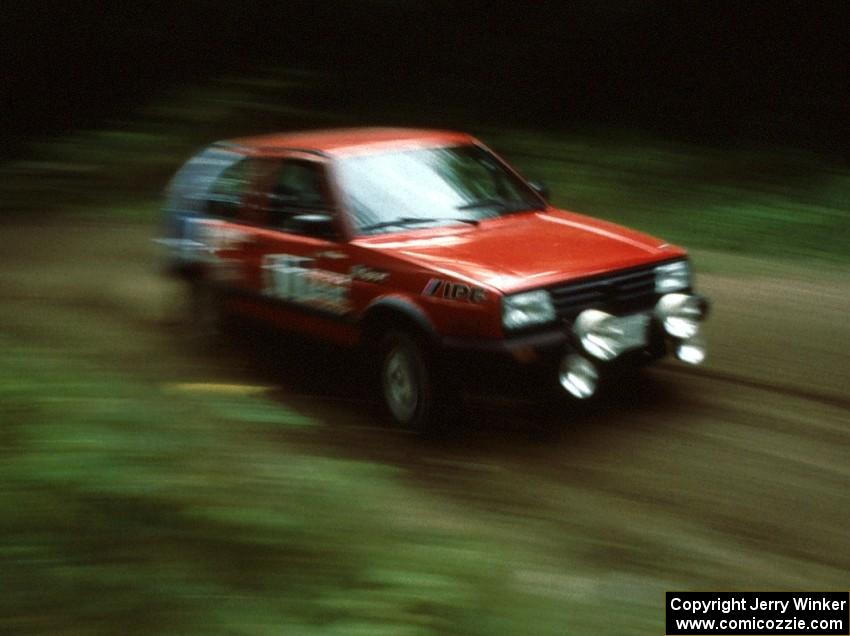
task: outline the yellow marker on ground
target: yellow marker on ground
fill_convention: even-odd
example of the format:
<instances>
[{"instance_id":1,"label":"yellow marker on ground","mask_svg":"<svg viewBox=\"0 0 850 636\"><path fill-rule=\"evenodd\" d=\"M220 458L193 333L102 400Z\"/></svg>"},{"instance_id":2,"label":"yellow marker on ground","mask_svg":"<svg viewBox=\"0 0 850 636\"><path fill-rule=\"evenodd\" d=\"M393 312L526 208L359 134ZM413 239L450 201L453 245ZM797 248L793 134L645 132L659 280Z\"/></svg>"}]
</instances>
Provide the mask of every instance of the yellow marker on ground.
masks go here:
<instances>
[{"instance_id":1,"label":"yellow marker on ground","mask_svg":"<svg viewBox=\"0 0 850 636\"><path fill-rule=\"evenodd\" d=\"M164 385L167 391L197 393L210 393L230 395L256 395L271 390L271 386L218 383L169 383Z\"/></svg>"}]
</instances>

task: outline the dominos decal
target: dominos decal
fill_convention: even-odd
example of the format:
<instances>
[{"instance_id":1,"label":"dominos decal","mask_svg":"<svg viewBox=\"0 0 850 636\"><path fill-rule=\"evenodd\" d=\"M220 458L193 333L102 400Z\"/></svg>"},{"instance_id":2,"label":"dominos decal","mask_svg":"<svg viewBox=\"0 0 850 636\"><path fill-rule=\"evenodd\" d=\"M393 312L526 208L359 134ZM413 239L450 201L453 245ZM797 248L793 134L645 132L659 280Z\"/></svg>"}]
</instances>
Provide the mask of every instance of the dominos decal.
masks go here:
<instances>
[{"instance_id":1,"label":"dominos decal","mask_svg":"<svg viewBox=\"0 0 850 636\"><path fill-rule=\"evenodd\" d=\"M351 284L351 276L313 267L314 259L290 254L268 254L263 259L263 275L264 293L269 296L336 314L345 314L351 310L349 295Z\"/></svg>"}]
</instances>

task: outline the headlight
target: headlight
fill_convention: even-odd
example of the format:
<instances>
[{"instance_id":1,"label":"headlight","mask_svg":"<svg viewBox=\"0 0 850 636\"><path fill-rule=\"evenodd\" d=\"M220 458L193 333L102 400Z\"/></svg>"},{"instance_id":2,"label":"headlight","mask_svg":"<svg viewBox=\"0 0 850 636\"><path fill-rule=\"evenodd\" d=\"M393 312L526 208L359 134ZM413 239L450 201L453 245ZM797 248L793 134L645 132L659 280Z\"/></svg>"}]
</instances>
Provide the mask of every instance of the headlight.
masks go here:
<instances>
[{"instance_id":1,"label":"headlight","mask_svg":"<svg viewBox=\"0 0 850 636\"><path fill-rule=\"evenodd\" d=\"M575 354L568 354L562 359L559 369L559 382L565 390L578 399L585 399L591 397L597 390L599 378L599 373L595 365L585 357Z\"/></svg>"},{"instance_id":2,"label":"headlight","mask_svg":"<svg viewBox=\"0 0 850 636\"><path fill-rule=\"evenodd\" d=\"M574 325L574 330L585 350L594 357L604 361L610 360L618 356L621 352L621 343L623 331L617 324L616 318L608 313L593 309L582 311L577 318Z\"/></svg>"},{"instance_id":3,"label":"headlight","mask_svg":"<svg viewBox=\"0 0 850 636\"><path fill-rule=\"evenodd\" d=\"M689 288L691 285L691 275L689 263L686 261L679 261L662 265L655 268L655 292L664 294Z\"/></svg>"},{"instance_id":4,"label":"headlight","mask_svg":"<svg viewBox=\"0 0 850 636\"><path fill-rule=\"evenodd\" d=\"M704 340L699 333L689 338L680 341L676 347L675 352L677 358L682 361L694 365L700 364L705 360L706 354L706 345Z\"/></svg>"},{"instance_id":5,"label":"headlight","mask_svg":"<svg viewBox=\"0 0 850 636\"><path fill-rule=\"evenodd\" d=\"M502 303L502 320L504 328L510 330L521 328L553 321L556 317L550 294L544 290L537 290L504 297Z\"/></svg>"},{"instance_id":6,"label":"headlight","mask_svg":"<svg viewBox=\"0 0 850 636\"><path fill-rule=\"evenodd\" d=\"M676 293L663 295L656 305L656 313L661 320L667 333L677 338L686 339L694 337L699 332L699 322L704 319L707 309L706 301L702 297L698 296Z\"/></svg>"}]
</instances>

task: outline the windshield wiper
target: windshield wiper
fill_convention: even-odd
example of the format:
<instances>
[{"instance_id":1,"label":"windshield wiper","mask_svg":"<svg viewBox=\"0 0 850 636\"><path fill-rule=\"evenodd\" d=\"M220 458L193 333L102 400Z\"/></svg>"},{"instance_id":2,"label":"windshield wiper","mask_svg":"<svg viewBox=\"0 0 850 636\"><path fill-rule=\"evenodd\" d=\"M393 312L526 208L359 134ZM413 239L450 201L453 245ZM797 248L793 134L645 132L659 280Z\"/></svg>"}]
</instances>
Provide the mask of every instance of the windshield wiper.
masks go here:
<instances>
[{"instance_id":1,"label":"windshield wiper","mask_svg":"<svg viewBox=\"0 0 850 636\"><path fill-rule=\"evenodd\" d=\"M461 210L490 207L497 208L497 216L501 216L527 210L542 210L546 209L538 204L532 205L525 201L506 201L502 199L492 198L488 198L471 202L457 207L456 209Z\"/></svg>"},{"instance_id":2,"label":"windshield wiper","mask_svg":"<svg viewBox=\"0 0 850 636\"><path fill-rule=\"evenodd\" d=\"M423 223L446 221L460 222L478 226L479 221L475 219L467 218L439 217L400 217L395 219L369 225L359 228L362 231L369 231L386 227L412 225Z\"/></svg>"}]
</instances>

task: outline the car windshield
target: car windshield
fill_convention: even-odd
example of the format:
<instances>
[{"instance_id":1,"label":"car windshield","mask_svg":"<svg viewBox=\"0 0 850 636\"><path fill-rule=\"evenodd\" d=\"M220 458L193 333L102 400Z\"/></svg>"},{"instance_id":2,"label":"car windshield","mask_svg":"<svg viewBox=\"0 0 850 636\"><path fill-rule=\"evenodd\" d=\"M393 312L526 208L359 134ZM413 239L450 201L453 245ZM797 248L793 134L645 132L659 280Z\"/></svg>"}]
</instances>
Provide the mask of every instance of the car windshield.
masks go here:
<instances>
[{"instance_id":1,"label":"car windshield","mask_svg":"<svg viewBox=\"0 0 850 636\"><path fill-rule=\"evenodd\" d=\"M351 207L357 234L373 234L397 231L406 227L428 227L432 225L464 223L474 225L479 220L532 209L543 209L544 205L529 186L510 172L491 154L475 144L453 147L427 148L350 156L339 161L338 172L340 183Z\"/></svg>"}]
</instances>

